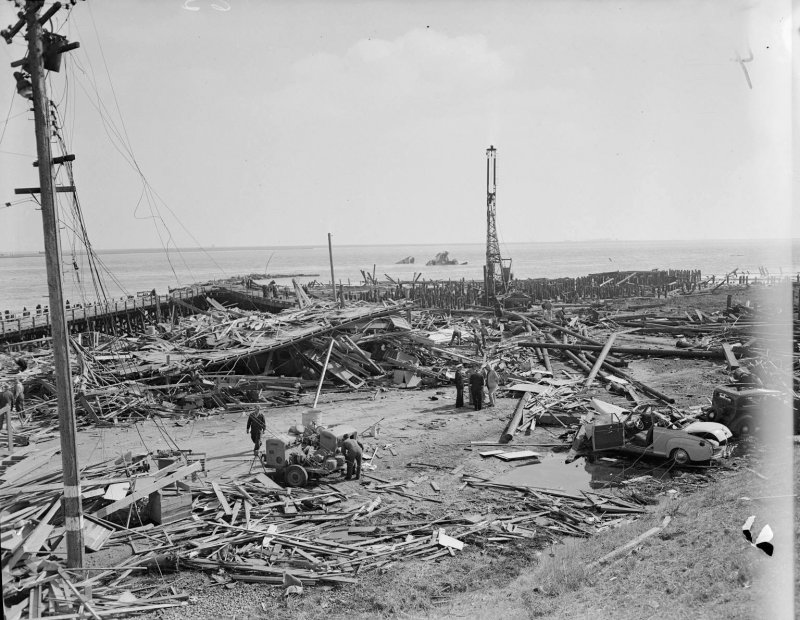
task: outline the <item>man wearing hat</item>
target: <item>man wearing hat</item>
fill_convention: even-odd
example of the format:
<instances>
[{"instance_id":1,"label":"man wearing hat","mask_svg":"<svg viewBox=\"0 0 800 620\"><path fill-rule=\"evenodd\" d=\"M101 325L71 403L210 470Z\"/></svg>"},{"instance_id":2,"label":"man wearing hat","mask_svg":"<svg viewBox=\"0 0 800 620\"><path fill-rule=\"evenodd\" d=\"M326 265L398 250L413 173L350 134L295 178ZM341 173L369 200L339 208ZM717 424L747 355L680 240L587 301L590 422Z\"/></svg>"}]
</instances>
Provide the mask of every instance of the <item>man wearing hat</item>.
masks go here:
<instances>
[{"instance_id":1,"label":"man wearing hat","mask_svg":"<svg viewBox=\"0 0 800 620\"><path fill-rule=\"evenodd\" d=\"M455 378L456 396L456 403L455 405L456 409L464 407L464 398L463 391L464 387L463 364L459 364L456 368Z\"/></svg>"},{"instance_id":2,"label":"man wearing hat","mask_svg":"<svg viewBox=\"0 0 800 620\"><path fill-rule=\"evenodd\" d=\"M480 369L476 368L469 377L470 386L470 390L473 406L476 411L482 409L483 399L484 376Z\"/></svg>"}]
</instances>

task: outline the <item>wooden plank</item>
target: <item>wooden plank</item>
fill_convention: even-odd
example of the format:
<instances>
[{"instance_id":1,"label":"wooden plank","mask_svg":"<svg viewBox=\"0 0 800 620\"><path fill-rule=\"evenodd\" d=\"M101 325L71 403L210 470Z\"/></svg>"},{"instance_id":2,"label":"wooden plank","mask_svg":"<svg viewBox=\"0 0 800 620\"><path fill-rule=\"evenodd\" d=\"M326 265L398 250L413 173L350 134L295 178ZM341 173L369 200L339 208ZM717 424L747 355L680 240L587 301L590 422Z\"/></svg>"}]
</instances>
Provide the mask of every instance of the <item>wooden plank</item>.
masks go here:
<instances>
[{"instance_id":1,"label":"wooden plank","mask_svg":"<svg viewBox=\"0 0 800 620\"><path fill-rule=\"evenodd\" d=\"M498 458L504 461L510 461L515 460L535 458L539 458L540 454L529 450L525 450L526 451L506 452L495 455L497 459Z\"/></svg>"},{"instance_id":2,"label":"wooden plank","mask_svg":"<svg viewBox=\"0 0 800 620\"><path fill-rule=\"evenodd\" d=\"M660 526L656 526L645 532L628 543L612 551L589 565L591 567L613 560L636 547L648 538L662 531L669 523L671 519L671 516L666 516Z\"/></svg>"},{"instance_id":3,"label":"wooden plank","mask_svg":"<svg viewBox=\"0 0 800 620\"><path fill-rule=\"evenodd\" d=\"M728 343L722 343L723 350L728 366L728 370L732 370L740 367L740 364L735 355L733 351L732 346Z\"/></svg>"},{"instance_id":4,"label":"wooden plank","mask_svg":"<svg viewBox=\"0 0 800 620\"><path fill-rule=\"evenodd\" d=\"M260 473L255 475L255 479L259 482L266 488L269 490L277 490L284 491L285 489L276 483L264 473Z\"/></svg>"},{"instance_id":5,"label":"wooden plank","mask_svg":"<svg viewBox=\"0 0 800 620\"><path fill-rule=\"evenodd\" d=\"M58 448L52 448L38 453L30 452L25 459L8 468L0 476L0 487L8 485L16 484L22 479L34 470L38 470L48 462L58 450Z\"/></svg>"},{"instance_id":6,"label":"wooden plank","mask_svg":"<svg viewBox=\"0 0 800 620\"><path fill-rule=\"evenodd\" d=\"M496 456L504 453L504 450L496 449L497 450L492 450L481 452L479 452L479 455L484 458L492 456Z\"/></svg>"},{"instance_id":7,"label":"wooden plank","mask_svg":"<svg viewBox=\"0 0 800 620\"><path fill-rule=\"evenodd\" d=\"M84 533L84 546L93 551L99 551L110 537L113 532L113 530L88 519L85 519L83 531Z\"/></svg>"},{"instance_id":8,"label":"wooden plank","mask_svg":"<svg viewBox=\"0 0 800 620\"><path fill-rule=\"evenodd\" d=\"M61 506L60 498L56 498L51 505L38 524L30 534L26 538L22 545L20 545L7 561L3 567L3 572L10 572L22 556L26 553L36 554L50 535L54 527L49 522Z\"/></svg>"},{"instance_id":9,"label":"wooden plank","mask_svg":"<svg viewBox=\"0 0 800 620\"><path fill-rule=\"evenodd\" d=\"M227 516L232 516L232 510L220 488L218 482L212 481L211 485L214 492L223 510Z\"/></svg>"},{"instance_id":10,"label":"wooden plank","mask_svg":"<svg viewBox=\"0 0 800 620\"><path fill-rule=\"evenodd\" d=\"M237 499L234 504L232 511L231 518L231 524L234 524L242 505L242 500Z\"/></svg>"},{"instance_id":11,"label":"wooden plank","mask_svg":"<svg viewBox=\"0 0 800 620\"><path fill-rule=\"evenodd\" d=\"M123 483L110 484L103 497L104 500L117 501L124 498L131 486L130 482L121 482Z\"/></svg>"},{"instance_id":12,"label":"wooden plank","mask_svg":"<svg viewBox=\"0 0 800 620\"><path fill-rule=\"evenodd\" d=\"M200 470L202 465L199 461L181 468L172 474L148 485L144 485L141 489L136 489L130 495L95 512L91 515L97 518L103 518L143 498L148 496L152 493L165 487Z\"/></svg>"},{"instance_id":13,"label":"wooden plank","mask_svg":"<svg viewBox=\"0 0 800 620\"><path fill-rule=\"evenodd\" d=\"M437 483L433 481L430 481L429 483L432 488L435 492L440 492L441 490Z\"/></svg>"}]
</instances>

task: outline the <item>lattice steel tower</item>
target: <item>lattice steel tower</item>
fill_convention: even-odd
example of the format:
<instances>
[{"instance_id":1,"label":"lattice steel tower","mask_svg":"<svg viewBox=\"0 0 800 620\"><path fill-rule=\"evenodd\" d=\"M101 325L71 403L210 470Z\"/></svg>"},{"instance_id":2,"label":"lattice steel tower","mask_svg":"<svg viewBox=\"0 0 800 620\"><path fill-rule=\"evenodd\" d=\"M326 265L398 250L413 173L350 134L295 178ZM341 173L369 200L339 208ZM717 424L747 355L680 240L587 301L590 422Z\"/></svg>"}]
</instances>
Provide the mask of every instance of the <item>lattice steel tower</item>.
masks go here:
<instances>
[{"instance_id":1,"label":"lattice steel tower","mask_svg":"<svg viewBox=\"0 0 800 620\"><path fill-rule=\"evenodd\" d=\"M492 297L500 291L505 292L511 277L510 268L511 260L501 258L496 226L496 150L494 146L490 145L486 152L487 158L487 228L486 263L484 272L486 299L487 306Z\"/></svg>"}]
</instances>

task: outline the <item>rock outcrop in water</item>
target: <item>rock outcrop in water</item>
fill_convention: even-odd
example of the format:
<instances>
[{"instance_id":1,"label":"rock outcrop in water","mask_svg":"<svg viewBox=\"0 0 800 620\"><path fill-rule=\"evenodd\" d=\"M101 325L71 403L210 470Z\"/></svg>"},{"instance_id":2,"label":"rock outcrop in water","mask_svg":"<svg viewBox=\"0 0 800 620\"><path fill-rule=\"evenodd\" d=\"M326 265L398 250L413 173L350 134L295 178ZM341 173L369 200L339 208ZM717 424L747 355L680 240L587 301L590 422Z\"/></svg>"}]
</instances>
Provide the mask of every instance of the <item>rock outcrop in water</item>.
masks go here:
<instances>
[{"instance_id":1,"label":"rock outcrop in water","mask_svg":"<svg viewBox=\"0 0 800 620\"><path fill-rule=\"evenodd\" d=\"M429 260L426 264L428 266L437 266L450 265L467 264L465 263L459 263L459 261L455 259L450 259L448 251L437 253L434 259Z\"/></svg>"},{"instance_id":2,"label":"rock outcrop in water","mask_svg":"<svg viewBox=\"0 0 800 620\"><path fill-rule=\"evenodd\" d=\"M414 264L415 260L414 256L409 256L405 258L398 261L394 264Z\"/></svg>"}]
</instances>

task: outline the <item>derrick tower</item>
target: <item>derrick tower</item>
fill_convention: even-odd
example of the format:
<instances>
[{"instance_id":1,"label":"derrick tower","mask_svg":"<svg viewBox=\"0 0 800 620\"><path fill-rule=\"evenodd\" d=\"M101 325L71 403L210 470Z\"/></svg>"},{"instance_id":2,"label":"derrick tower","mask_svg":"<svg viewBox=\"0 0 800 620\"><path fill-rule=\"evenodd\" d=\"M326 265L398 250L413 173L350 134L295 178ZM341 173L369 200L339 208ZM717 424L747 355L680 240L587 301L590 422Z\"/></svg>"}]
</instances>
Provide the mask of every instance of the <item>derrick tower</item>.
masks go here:
<instances>
[{"instance_id":1,"label":"derrick tower","mask_svg":"<svg viewBox=\"0 0 800 620\"><path fill-rule=\"evenodd\" d=\"M486 253L486 264L484 268L485 292L485 303L488 305L492 297L501 292L506 292L511 275L511 259L502 259L499 244L496 227L496 148L491 144L486 152L487 160L487 230Z\"/></svg>"}]
</instances>

